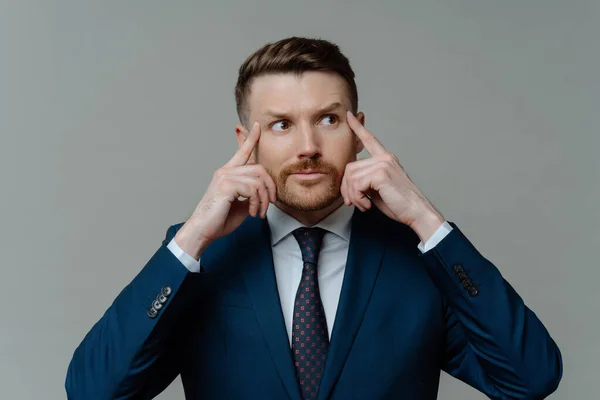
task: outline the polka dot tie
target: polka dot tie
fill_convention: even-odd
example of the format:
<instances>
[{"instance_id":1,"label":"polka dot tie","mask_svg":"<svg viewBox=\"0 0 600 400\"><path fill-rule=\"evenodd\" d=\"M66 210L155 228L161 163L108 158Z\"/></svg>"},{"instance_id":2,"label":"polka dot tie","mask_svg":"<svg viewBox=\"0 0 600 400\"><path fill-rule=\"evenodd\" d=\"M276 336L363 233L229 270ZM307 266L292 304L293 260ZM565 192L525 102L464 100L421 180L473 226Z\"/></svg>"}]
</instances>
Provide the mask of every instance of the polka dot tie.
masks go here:
<instances>
[{"instance_id":1,"label":"polka dot tie","mask_svg":"<svg viewBox=\"0 0 600 400\"><path fill-rule=\"evenodd\" d=\"M301 280L295 297L292 333L292 350L296 373L303 399L316 399L327 355L329 342L327 326L323 306L321 301L318 283L317 261L323 236L325 232L322 228L299 228L292 233L300 245L303 261L303 267Z\"/></svg>"}]
</instances>

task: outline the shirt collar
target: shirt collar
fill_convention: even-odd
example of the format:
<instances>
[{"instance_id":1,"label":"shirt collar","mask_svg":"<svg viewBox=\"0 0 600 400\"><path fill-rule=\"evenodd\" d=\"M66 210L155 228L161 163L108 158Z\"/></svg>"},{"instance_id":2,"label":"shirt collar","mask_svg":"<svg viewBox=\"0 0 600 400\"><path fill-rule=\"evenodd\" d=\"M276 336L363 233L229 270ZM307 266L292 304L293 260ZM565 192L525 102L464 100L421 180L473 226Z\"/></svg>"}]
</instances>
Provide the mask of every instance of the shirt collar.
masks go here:
<instances>
[{"instance_id":1,"label":"shirt collar","mask_svg":"<svg viewBox=\"0 0 600 400\"><path fill-rule=\"evenodd\" d=\"M294 218L277 207L272 203L267 210L267 221L269 225L271 233L271 245L274 246L284 238L298 228L306 226ZM319 227L333 233L349 242L351 229L351 221L355 206L348 207L343 204L342 205L313 227Z\"/></svg>"}]
</instances>

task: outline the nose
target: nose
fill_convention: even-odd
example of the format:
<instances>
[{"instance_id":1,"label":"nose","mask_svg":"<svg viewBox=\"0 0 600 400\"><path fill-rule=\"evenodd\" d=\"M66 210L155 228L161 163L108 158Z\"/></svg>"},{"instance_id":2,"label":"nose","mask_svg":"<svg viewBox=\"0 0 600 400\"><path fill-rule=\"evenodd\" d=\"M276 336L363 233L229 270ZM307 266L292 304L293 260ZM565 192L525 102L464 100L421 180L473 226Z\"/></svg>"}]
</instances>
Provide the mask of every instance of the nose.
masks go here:
<instances>
[{"instance_id":1,"label":"nose","mask_svg":"<svg viewBox=\"0 0 600 400\"><path fill-rule=\"evenodd\" d=\"M318 131L314 129L314 127L308 124L303 124L299 126L297 138L298 144L297 143L298 155L297 153L298 158L318 158L322 156L321 151L321 146L320 139Z\"/></svg>"}]
</instances>

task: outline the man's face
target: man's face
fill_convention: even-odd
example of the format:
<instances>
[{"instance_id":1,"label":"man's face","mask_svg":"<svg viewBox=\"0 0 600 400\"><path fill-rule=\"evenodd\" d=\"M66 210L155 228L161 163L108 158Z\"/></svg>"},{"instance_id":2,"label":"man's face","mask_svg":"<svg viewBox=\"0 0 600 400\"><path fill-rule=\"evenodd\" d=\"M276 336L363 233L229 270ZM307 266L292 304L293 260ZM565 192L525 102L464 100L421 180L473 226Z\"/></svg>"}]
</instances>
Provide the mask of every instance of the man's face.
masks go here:
<instances>
[{"instance_id":1,"label":"man's face","mask_svg":"<svg viewBox=\"0 0 600 400\"><path fill-rule=\"evenodd\" d=\"M261 124L261 135L255 154L257 163L261 164L272 177L277 187L277 198L282 204L299 211L314 211L323 209L332 204L341 196L340 187L346 164L356 160L356 156L363 149L362 144L346 123L346 111L351 110L347 86L343 78L334 73L310 71L300 75L290 74L271 74L257 77L252 84L248 100L249 112L249 126L256 120ZM241 144L248 131L239 125L237 129L238 140ZM360 113L359 119L362 123L365 117ZM309 174L303 172L314 172Z\"/></svg>"}]
</instances>

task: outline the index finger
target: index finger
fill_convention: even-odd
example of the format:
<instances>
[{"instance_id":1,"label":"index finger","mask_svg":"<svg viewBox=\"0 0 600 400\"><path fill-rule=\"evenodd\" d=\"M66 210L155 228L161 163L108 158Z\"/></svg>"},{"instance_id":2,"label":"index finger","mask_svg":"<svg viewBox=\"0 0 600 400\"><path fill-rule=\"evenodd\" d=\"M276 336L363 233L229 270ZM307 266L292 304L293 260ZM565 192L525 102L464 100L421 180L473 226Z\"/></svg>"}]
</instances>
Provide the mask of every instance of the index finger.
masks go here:
<instances>
[{"instance_id":1,"label":"index finger","mask_svg":"<svg viewBox=\"0 0 600 400\"><path fill-rule=\"evenodd\" d=\"M229 166L242 166L247 164L249 160L251 155L257 144L261 134L260 125L258 122L255 122L251 130L243 144L226 165Z\"/></svg>"},{"instance_id":2,"label":"index finger","mask_svg":"<svg viewBox=\"0 0 600 400\"><path fill-rule=\"evenodd\" d=\"M385 147L377 140L375 136L366 129L350 111L347 111L347 120L349 125L353 132L357 135L364 145L365 149L373 156L382 153L386 151Z\"/></svg>"}]
</instances>

